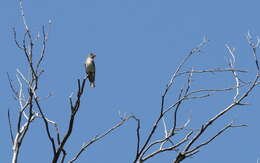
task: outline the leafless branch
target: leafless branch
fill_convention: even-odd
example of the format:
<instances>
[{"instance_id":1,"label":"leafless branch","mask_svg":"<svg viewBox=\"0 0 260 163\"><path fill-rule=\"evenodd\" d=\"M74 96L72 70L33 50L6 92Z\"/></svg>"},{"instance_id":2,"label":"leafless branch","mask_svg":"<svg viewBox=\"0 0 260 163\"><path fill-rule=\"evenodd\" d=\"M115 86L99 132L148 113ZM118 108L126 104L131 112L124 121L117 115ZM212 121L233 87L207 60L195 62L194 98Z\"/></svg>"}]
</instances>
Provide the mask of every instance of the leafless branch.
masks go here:
<instances>
[{"instance_id":1,"label":"leafless branch","mask_svg":"<svg viewBox=\"0 0 260 163\"><path fill-rule=\"evenodd\" d=\"M17 36L15 28L13 28L13 36L16 46L23 51L26 58L27 63L29 66L29 71L30 77L24 76L22 72L18 68L16 77L18 82L18 90L16 90L8 73L7 74L10 86L13 92L14 93L19 104L19 110L17 124L17 130L15 138L13 138L13 152L12 163L16 163L18 158L19 152L24 138L29 129L31 124L35 118L39 117L38 113L34 111L34 96L36 91L38 87L38 83L39 77L35 70L34 63L33 56L34 48L33 50L34 42L30 30L27 24L23 6L23 0L19 0L19 5L22 19L25 30L21 45L17 39ZM10 122L10 116L8 113L9 120Z\"/></svg>"},{"instance_id":2,"label":"leafless branch","mask_svg":"<svg viewBox=\"0 0 260 163\"><path fill-rule=\"evenodd\" d=\"M8 108L8 121L10 133L11 138L12 142L13 145L14 143L14 139L12 129L12 127L10 115L10 111Z\"/></svg>"},{"instance_id":3,"label":"leafless branch","mask_svg":"<svg viewBox=\"0 0 260 163\"><path fill-rule=\"evenodd\" d=\"M189 71L179 72L177 76L184 75L184 74L197 73L204 73L208 72L212 73L223 72L227 72L231 71L238 72L246 73L249 71L245 70L238 69L228 68L220 69L222 68L215 68L217 69L213 69L199 70L195 70Z\"/></svg>"},{"instance_id":4,"label":"leafless branch","mask_svg":"<svg viewBox=\"0 0 260 163\"><path fill-rule=\"evenodd\" d=\"M37 107L39 110L45 125L46 132L50 141L52 145L53 155L57 154L56 153L56 148L54 139L51 135L47 119L44 114L39 103L38 98L35 93L34 91L34 100L37 106Z\"/></svg>"},{"instance_id":5,"label":"leafless branch","mask_svg":"<svg viewBox=\"0 0 260 163\"><path fill-rule=\"evenodd\" d=\"M35 118L37 116L29 114L32 115L28 117L31 118L23 125L19 131L18 133L17 131L15 138L14 137L13 150L12 163L16 163L18 158L18 156L20 149L21 144L22 146L23 139L26 134L31 123Z\"/></svg>"},{"instance_id":6,"label":"leafless branch","mask_svg":"<svg viewBox=\"0 0 260 163\"><path fill-rule=\"evenodd\" d=\"M77 98L73 105L72 102L71 98L70 100L71 108L71 113L70 117L69 126L67 131L63 139L62 139L60 144L57 149L56 153L53 158L52 162L55 163L57 162L60 156L60 153L64 150L64 146L66 143L72 132L74 124L74 120L77 112L80 106L80 103L81 97L84 91L85 83L87 78L84 78L82 82L82 84L78 78L78 87Z\"/></svg>"},{"instance_id":7,"label":"leafless branch","mask_svg":"<svg viewBox=\"0 0 260 163\"><path fill-rule=\"evenodd\" d=\"M235 52L235 49L230 47L231 46L226 45L227 50L228 48L229 53L231 56L232 57L229 61L229 65L231 69L235 69L235 65L236 59L234 52ZM235 101L236 101L239 95L239 90L240 84L239 80L240 82L238 75L236 71L232 71L232 73L235 79L236 83L236 93L233 99Z\"/></svg>"},{"instance_id":8,"label":"leafless branch","mask_svg":"<svg viewBox=\"0 0 260 163\"><path fill-rule=\"evenodd\" d=\"M173 74L164 91L161 98L161 102L160 113L157 119L154 123L150 132L149 132L147 137L145 141L144 140L144 144L140 150L138 154L137 153L134 162L142 162L142 160L141 156L143 156L143 152L146 151L147 146L155 132L157 128L159 123L165 114L166 112L164 111L165 107L164 105L165 103L165 98L169 90L172 86L174 83L174 81L178 74L181 69L188 60L192 55L197 54L201 52L201 48L203 48L208 42L208 40L204 38L202 42L195 48L192 49L189 53L182 61ZM178 104L177 102L176 105ZM179 103L181 103L180 101Z\"/></svg>"},{"instance_id":9,"label":"leafless branch","mask_svg":"<svg viewBox=\"0 0 260 163\"><path fill-rule=\"evenodd\" d=\"M173 146L167 148L159 149L150 154L142 159L142 161L145 161L160 153L162 153L166 151L169 151L176 150L177 146L178 147L187 141L188 141L189 137L191 136L193 132L192 131L188 133L183 139L179 141L179 143Z\"/></svg>"},{"instance_id":10,"label":"leafless branch","mask_svg":"<svg viewBox=\"0 0 260 163\"><path fill-rule=\"evenodd\" d=\"M183 160L188 157L197 153L202 146L206 145L212 141L218 136L222 133L229 128L234 127L238 127L243 126L245 125L233 126L231 122L230 124L226 126L215 135L211 138L205 142L202 143L191 149L190 149L194 143L198 141L198 139L208 128L210 126L218 119L220 119L223 115L236 106L240 106L242 101L243 100L250 94L257 84L259 80L259 76L258 61L256 55L254 55L255 62L257 69L257 71L255 79L251 82L250 82L249 86L245 92L241 95L239 90L240 84L239 82L237 73L233 71L232 72L236 82L236 93L233 99L233 103L232 103L221 111L208 121L204 124L202 125L200 130L197 133L190 141L186 146L184 150L178 154L177 159L173 162L177 163L181 162ZM230 46L225 46L227 47L232 58L229 63L231 68L234 69L235 60L234 49L229 47ZM253 44L249 41L251 48L253 49L255 48L255 44Z\"/></svg>"},{"instance_id":11,"label":"leafless branch","mask_svg":"<svg viewBox=\"0 0 260 163\"><path fill-rule=\"evenodd\" d=\"M257 36L257 39L256 44L253 40L253 37L251 35L249 31L248 32L248 33L246 37L249 44L253 51L253 55L254 57L256 68L257 66L257 71L260 72L259 63L258 58L256 53L256 49L259 48L260 44L260 40Z\"/></svg>"},{"instance_id":12,"label":"leafless branch","mask_svg":"<svg viewBox=\"0 0 260 163\"><path fill-rule=\"evenodd\" d=\"M38 73L40 65L42 62L45 55L46 48L46 44L48 40L48 38L51 26L51 21L49 21L48 26L48 31L46 34L45 27L46 26L42 26L42 32L43 36L42 45L42 49L41 53L40 58L37 63L36 68L36 72Z\"/></svg>"},{"instance_id":13,"label":"leafless branch","mask_svg":"<svg viewBox=\"0 0 260 163\"><path fill-rule=\"evenodd\" d=\"M14 94L14 98L17 100L19 95L18 94L18 93L13 84L13 82L10 77L9 73L7 71L7 76L9 83L9 85L11 89Z\"/></svg>"},{"instance_id":14,"label":"leafless branch","mask_svg":"<svg viewBox=\"0 0 260 163\"><path fill-rule=\"evenodd\" d=\"M25 16L23 6L23 1L21 0L19 0L20 4L19 2L21 14L23 21L26 31L29 31L29 29L27 25Z\"/></svg>"},{"instance_id":15,"label":"leafless branch","mask_svg":"<svg viewBox=\"0 0 260 163\"><path fill-rule=\"evenodd\" d=\"M187 125L181 128L177 127L178 110L181 104L186 100L199 99L203 98L208 97L217 92L236 91L232 103L210 119L204 124L203 124L199 130L195 129L190 129L192 132L186 137L185 141L181 145L185 143L186 145L183 151L179 152L174 162L178 163L185 159L185 158L190 157L198 153L200 148L206 145L212 141L218 136L222 133L229 128L236 127L245 126L243 125L235 126L232 124L228 125L206 141L194 147L192 147L196 141L198 143L198 139L217 119L219 119L230 110L236 106L241 106L245 104L241 102L251 93L255 86L259 84L259 77L258 62L255 47L259 46L259 42L255 43L251 43L250 45L253 50L254 54L255 63L257 68L257 72L255 80L248 82L244 82L239 78L238 73L243 73L249 71L242 70L235 68L235 64L236 60L235 56L234 49L227 45L226 46L231 57L229 64L230 68L225 68L223 69L219 68L215 69L199 70L181 71L182 67L187 61L194 51L192 50L184 59L173 74L162 96L161 103L160 113L158 117L154 123L151 130L148 135L140 151L136 155L134 162L142 162L148 160L156 155L165 151L172 150L179 151L175 148L174 143L171 139L176 133L187 130ZM227 88L213 89L205 89L191 90L191 77L193 73L207 73L209 72L213 73L216 72L232 72L233 76L235 80L235 86ZM176 77L182 75L188 74L187 86L186 88L182 88L180 92L177 100L171 105L165 108L164 104L165 102L165 98L169 90L173 85L174 81ZM158 125L161 120L162 120L164 135L165 138L153 141L150 143L151 139L155 132ZM168 120L164 117L170 110L174 109L173 114L173 125L169 132L165 121ZM144 156L155 144L160 144L160 148L151 153ZM247 90L241 94L240 89L242 87L247 87ZM170 146L163 148L166 142L170 142ZM196 134L191 138L190 138L195 130ZM201 51L195 48L195 52L199 52ZM190 119L186 122L190 123ZM204 43L200 44L204 46Z\"/></svg>"},{"instance_id":16,"label":"leafless branch","mask_svg":"<svg viewBox=\"0 0 260 163\"><path fill-rule=\"evenodd\" d=\"M191 99L202 98L207 97L211 95L215 92L222 92L231 91L237 89L237 87L228 87L230 88L214 89L200 89L191 91L185 96L183 96L177 100L174 104L171 105L167 108L165 110L163 114L165 114L178 105L179 102L182 101ZM201 96L190 96L197 93L201 93L202 92L212 92ZM242 84L238 87L240 88L246 86L252 83L253 82L248 82L250 83Z\"/></svg>"},{"instance_id":17,"label":"leafless branch","mask_svg":"<svg viewBox=\"0 0 260 163\"><path fill-rule=\"evenodd\" d=\"M190 150L186 152L187 154L192 153L196 151L198 151L199 147L200 149L201 147L206 145L213 141L216 137L220 135L228 129L231 128L237 127L241 127L248 126L244 124L240 125L233 125L233 122L231 122L213 136L213 137L206 141L202 143Z\"/></svg>"},{"instance_id":18,"label":"leafless branch","mask_svg":"<svg viewBox=\"0 0 260 163\"><path fill-rule=\"evenodd\" d=\"M134 116L131 116L136 120L137 124L136 132L137 140L137 145L136 149L137 147L136 151L136 155L138 155L140 148L140 128L141 124L140 119L139 119Z\"/></svg>"},{"instance_id":19,"label":"leafless branch","mask_svg":"<svg viewBox=\"0 0 260 163\"><path fill-rule=\"evenodd\" d=\"M71 163L72 163L77 160L82 153L84 151L91 145L95 142L101 139L112 132L113 131L121 126L129 120L132 119L136 120L138 122L137 126L141 125L139 123L139 121L135 116L131 115L132 116L126 116L128 117L121 118L121 121L111 128L109 129L105 132L96 136L88 142L83 144L83 145L80 150L73 159L68 162ZM139 130L138 127L137 127L137 131Z\"/></svg>"},{"instance_id":20,"label":"leafless branch","mask_svg":"<svg viewBox=\"0 0 260 163\"><path fill-rule=\"evenodd\" d=\"M13 34L14 40L16 44L19 49L24 50L24 49L17 40L17 36L15 28L13 26Z\"/></svg>"}]
</instances>

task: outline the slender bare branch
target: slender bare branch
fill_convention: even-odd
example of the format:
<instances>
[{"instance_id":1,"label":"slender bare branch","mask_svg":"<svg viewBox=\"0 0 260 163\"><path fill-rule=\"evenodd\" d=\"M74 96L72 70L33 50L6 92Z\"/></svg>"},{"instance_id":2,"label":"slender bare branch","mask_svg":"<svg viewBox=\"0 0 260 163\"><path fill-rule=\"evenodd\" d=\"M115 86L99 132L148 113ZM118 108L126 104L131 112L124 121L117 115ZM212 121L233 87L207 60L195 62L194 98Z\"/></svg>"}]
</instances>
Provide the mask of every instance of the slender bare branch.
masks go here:
<instances>
[{"instance_id":1,"label":"slender bare branch","mask_svg":"<svg viewBox=\"0 0 260 163\"><path fill-rule=\"evenodd\" d=\"M20 4L19 2L21 14L23 21L26 31L29 31L28 25L27 25L25 16L23 6L23 0L19 0Z\"/></svg>"},{"instance_id":2,"label":"slender bare branch","mask_svg":"<svg viewBox=\"0 0 260 163\"><path fill-rule=\"evenodd\" d=\"M18 94L18 93L13 84L13 82L10 77L9 73L7 71L7 76L9 84L9 85L11 89L14 94L14 98L17 100L19 95Z\"/></svg>"},{"instance_id":3,"label":"slender bare branch","mask_svg":"<svg viewBox=\"0 0 260 163\"><path fill-rule=\"evenodd\" d=\"M132 117L136 120L137 124L136 132L137 140L137 145L136 149L137 147L136 151L136 155L138 155L140 148L140 128L141 124L140 119L139 119L134 116Z\"/></svg>"},{"instance_id":4,"label":"slender bare branch","mask_svg":"<svg viewBox=\"0 0 260 163\"><path fill-rule=\"evenodd\" d=\"M230 54L232 58L229 60L229 65L231 69L235 69L235 65L236 59L234 52L235 52L235 49L230 47L231 46L226 45L227 50L228 48L229 54ZM233 75L236 82L236 93L233 99L235 101L236 101L240 93L239 90L240 85L240 81L238 75L236 71L231 71Z\"/></svg>"},{"instance_id":5,"label":"slender bare branch","mask_svg":"<svg viewBox=\"0 0 260 163\"><path fill-rule=\"evenodd\" d=\"M246 73L249 71L245 70L232 68L226 68L222 69L220 68L216 68L214 69L210 69L200 70L196 70L188 71L180 72L176 75L178 76L186 74L195 73L205 73L210 72L210 73L225 72L233 71L238 72Z\"/></svg>"},{"instance_id":6,"label":"slender bare branch","mask_svg":"<svg viewBox=\"0 0 260 163\"><path fill-rule=\"evenodd\" d=\"M14 40L16 44L19 49L24 50L24 49L20 44L17 39L17 36L15 28L13 26L12 30L13 28L13 34Z\"/></svg>"},{"instance_id":7,"label":"slender bare branch","mask_svg":"<svg viewBox=\"0 0 260 163\"><path fill-rule=\"evenodd\" d=\"M53 158L52 162L55 163L57 162L60 156L60 153L64 150L64 146L66 143L72 132L74 124L74 120L77 112L80 106L80 102L82 94L83 94L86 80L86 78L84 78L82 82L82 84L78 78L78 87L77 98L75 102L72 106L71 109L71 113L70 117L69 126L65 135L57 149L56 153Z\"/></svg>"},{"instance_id":8,"label":"slender bare branch","mask_svg":"<svg viewBox=\"0 0 260 163\"><path fill-rule=\"evenodd\" d=\"M91 145L95 142L101 139L112 132L113 131L121 126L128 121L128 120L133 119L137 120L138 123L138 119L134 116L133 115L123 118L121 118L121 121L111 128L109 129L105 132L96 136L88 142L83 144L83 145L80 150L73 159L68 162L71 163L72 163L77 160L82 153L84 151ZM138 128L137 130L139 130Z\"/></svg>"},{"instance_id":9,"label":"slender bare branch","mask_svg":"<svg viewBox=\"0 0 260 163\"><path fill-rule=\"evenodd\" d=\"M188 133L183 139L179 141L179 143L175 145L170 147L157 150L147 156L143 158L142 157L142 161L145 161L153 157L158 154L168 151L176 150L177 146L178 147L187 141L188 141L189 137L191 136L193 132L192 131Z\"/></svg>"},{"instance_id":10,"label":"slender bare branch","mask_svg":"<svg viewBox=\"0 0 260 163\"><path fill-rule=\"evenodd\" d=\"M54 139L51 135L49 127L48 123L49 124L42 110L37 97L34 91L34 100L39 110L45 125L45 129L49 139L52 145L53 155L57 154L56 153L56 148Z\"/></svg>"},{"instance_id":11,"label":"slender bare branch","mask_svg":"<svg viewBox=\"0 0 260 163\"><path fill-rule=\"evenodd\" d=\"M10 115L10 111L8 108L8 121L10 134L12 142L13 145L14 143L14 139L12 129L12 125Z\"/></svg>"},{"instance_id":12,"label":"slender bare branch","mask_svg":"<svg viewBox=\"0 0 260 163\"><path fill-rule=\"evenodd\" d=\"M210 143L211 142L217 137L226 131L227 129L237 127L241 127L248 126L244 124L240 125L233 125L233 122L231 122L218 132L212 137L208 140L198 145L192 149L186 152L186 154L192 153L196 151L198 151L198 149Z\"/></svg>"},{"instance_id":13,"label":"slender bare branch","mask_svg":"<svg viewBox=\"0 0 260 163\"><path fill-rule=\"evenodd\" d=\"M255 62L256 67L258 72L260 72L259 63L258 58L256 53L256 49L259 48L260 44L260 40L258 37L257 40L256 44L255 42L254 42L252 37L249 31L248 32L248 33L246 37L248 42L251 47L253 51L253 54ZM259 73L258 74L259 76Z\"/></svg>"}]
</instances>

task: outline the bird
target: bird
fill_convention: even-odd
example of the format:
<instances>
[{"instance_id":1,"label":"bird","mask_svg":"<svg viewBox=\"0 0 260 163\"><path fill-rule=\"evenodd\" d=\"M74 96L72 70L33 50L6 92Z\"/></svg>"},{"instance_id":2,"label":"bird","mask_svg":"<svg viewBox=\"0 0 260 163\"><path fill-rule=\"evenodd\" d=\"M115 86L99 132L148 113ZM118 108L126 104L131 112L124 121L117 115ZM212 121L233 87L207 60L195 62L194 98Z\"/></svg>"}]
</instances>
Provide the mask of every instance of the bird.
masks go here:
<instances>
[{"instance_id":1,"label":"bird","mask_svg":"<svg viewBox=\"0 0 260 163\"><path fill-rule=\"evenodd\" d=\"M96 56L96 54L92 53L90 53L86 59L85 66L87 75L90 83L90 87L93 88L95 88L95 71L96 71L94 59Z\"/></svg>"}]
</instances>

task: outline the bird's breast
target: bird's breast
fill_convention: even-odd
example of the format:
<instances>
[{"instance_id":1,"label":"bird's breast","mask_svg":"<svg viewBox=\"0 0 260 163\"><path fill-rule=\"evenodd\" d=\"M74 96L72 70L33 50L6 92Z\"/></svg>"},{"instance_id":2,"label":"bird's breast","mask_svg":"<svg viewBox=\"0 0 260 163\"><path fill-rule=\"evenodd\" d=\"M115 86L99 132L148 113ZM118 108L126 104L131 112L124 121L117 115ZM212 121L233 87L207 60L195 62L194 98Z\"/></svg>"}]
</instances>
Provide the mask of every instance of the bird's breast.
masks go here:
<instances>
[{"instance_id":1,"label":"bird's breast","mask_svg":"<svg viewBox=\"0 0 260 163\"><path fill-rule=\"evenodd\" d=\"M93 63L91 62L89 63L87 63L86 66L87 72L95 72L95 68Z\"/></svg>"}]
</instances>

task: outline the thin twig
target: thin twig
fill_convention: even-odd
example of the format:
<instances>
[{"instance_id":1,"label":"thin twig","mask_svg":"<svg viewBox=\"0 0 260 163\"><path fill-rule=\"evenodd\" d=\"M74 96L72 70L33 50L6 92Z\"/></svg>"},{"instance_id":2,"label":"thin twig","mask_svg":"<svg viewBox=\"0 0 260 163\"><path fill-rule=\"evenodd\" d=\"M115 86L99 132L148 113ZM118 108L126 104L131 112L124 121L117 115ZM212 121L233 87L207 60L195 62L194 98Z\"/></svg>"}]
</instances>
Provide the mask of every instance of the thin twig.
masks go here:
<instances>
[{"instance_id":1,"label":"thin twig","mask_svg":"<svg viewBox=\"0 0 260 163\"><path fill-rule=\"evenodd\" d=\"M10 115L10 111L8 108L8 121L10 134L12 142L13 145L14 143L14 139L12 129L12 127Z\"/></svg>"},{"instance_id":2,"label":"thin twig","mask_svg":"<svg viewBox=\"0 0 260 163\"><path fill-rule=\"evenodd\" d=\"M68 162L71 163L72 163L78 159L82 152L86 150L90 145L97 141L101 139L116 129L121 126L130 119L132 118L136 120L137 119L133 116L129 116L125 118L124 118L117 124L111 128L109 129L105 132L96 136L91 140L83 145L80 150L73 159Z\"/></svg>"}]
</instances>

